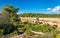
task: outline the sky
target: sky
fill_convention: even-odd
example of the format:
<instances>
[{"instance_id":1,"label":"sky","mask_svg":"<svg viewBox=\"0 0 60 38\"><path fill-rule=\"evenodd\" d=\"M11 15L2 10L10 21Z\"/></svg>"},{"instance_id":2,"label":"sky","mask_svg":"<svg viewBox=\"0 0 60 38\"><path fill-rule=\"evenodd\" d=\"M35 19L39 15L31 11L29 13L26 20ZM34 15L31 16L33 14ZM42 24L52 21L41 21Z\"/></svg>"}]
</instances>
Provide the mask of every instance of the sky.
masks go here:
<instances>
[{"instance_id":1,"label":"sky","mask_svg":"<svg viewBox=\"0 0 60 38\"><path fill-rule=\"evenodd\" d=\"M60 14L60 0L0 0L0 10L4 5L9 4L13 5L15 8L19 8L18 14L21 13L36 13L49 14Z\"/></svg>"}]
</instances>

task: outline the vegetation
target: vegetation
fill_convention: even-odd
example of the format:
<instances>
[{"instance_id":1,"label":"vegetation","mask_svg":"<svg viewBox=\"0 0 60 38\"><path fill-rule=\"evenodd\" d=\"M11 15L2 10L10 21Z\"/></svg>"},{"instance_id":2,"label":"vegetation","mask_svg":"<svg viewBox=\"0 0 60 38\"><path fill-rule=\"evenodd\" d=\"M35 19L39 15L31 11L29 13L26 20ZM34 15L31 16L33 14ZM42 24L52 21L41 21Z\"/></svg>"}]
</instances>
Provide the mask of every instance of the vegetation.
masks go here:
<instances>
[{"instance_id":1,"label":"vegetation","mask_svg":"<svg viewBox=\"0 0 60 38\"><path fill-rule=\"evenodd\" d=\"M13 32L18 28L16 28L17 26L16 27L17 24L19 19L18 18L17 11L18 13L18 8L15 8L11 5L5 5L2 9L0 20L0 30L3 29L2 35L4 35L9 34ZM15 24L13 23L17 23Z\"/></svg>"},{"instance_id":2,"label":"vegetation","mask_svg":"<svg viewBox=\"0 0 60 38\"><path fill-rule=\"evenodd\" d=\"M38 24L38 23L37 24L32 24L27 22L26 23L24 23L19 20L19 18L21 15L22 17L37 17L38 18L38 17L59 17L60 15L59 14L54 14L53 16L52 14L48 14L48 15L47 14L31 14L30 12L29 14L20 14L20 15L17 15L17 12L18 12L18 8L14 8L12 5L6 5L2 8L2 12L0 13L0 38L2 38L2 36L5 36L6 38L10 38L11 36L8 37L8 35L11 35L15 37L16 35L22 35L22 33L24 38L34 37L33 38L45 38L45 37L47 38L48 37L48 38L56 38L60 36L56 36L59 35L58 32L57 28L54 28L48 24ZM36 32L42 32L42 33L46 33L44 35L40 35L38 34L38 36L34 36L37 35L37 34L31 32L31 30L36 31ZM37 19L38 21L40 21ZM49 34L51 34L51 36ZM49 36L47 36L48 34ZM57 15L57 16L54 16ZM15 36L14 35L15 35ZM6 37L7 36L7 37Z\"/></svg>"},{"instance_id":3,"label":"vegetation","mask_svg":"<svg viewBox=\"0 0 60 38\"><path fill-rule=\"evenodd\" d=\"M60 18L60 14L41 14L35 13L37 14L33 13L22 13L24 14L19 14L19 16L24 17L35 17L40 18L38 17L43 18Z\"/></svg>"}]
</instances>

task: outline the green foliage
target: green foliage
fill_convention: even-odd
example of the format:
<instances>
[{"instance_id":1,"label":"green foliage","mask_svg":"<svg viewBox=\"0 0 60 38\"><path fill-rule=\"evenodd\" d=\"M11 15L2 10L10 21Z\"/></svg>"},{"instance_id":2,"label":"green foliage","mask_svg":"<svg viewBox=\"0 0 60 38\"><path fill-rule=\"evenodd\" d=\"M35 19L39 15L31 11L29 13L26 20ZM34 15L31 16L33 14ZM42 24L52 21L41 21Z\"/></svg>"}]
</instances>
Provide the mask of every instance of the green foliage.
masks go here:
<instances>
[{"instance_id":1,"label":"green foliage","mask_svg":"<svg viewBox=\"0 0 60 38\"><path fill-rule=\"evenodd\" d=\"M3 27L4 31L3 34L6 35L4 34L9 34L13 32L15 30L15 26L11 24L5 24L4 26L6 27Z\"/></svg>"},{"instance_id":2,"label":"green foliage","mask_svg":"<svg viewBox=\"0 0 60 38\"><path fill-rule=\"evenodd\" d=\"M60 15L60 14L47 14L49 15L45 14L39 14L27 13L26 15L26 13L18 15L17 16L18 8L15 8L11 5L7 5L3 7L2 10L2 16L0 18L0 35L12 34L15 35L13 34L17 34L21 32L22 32L26 34L32 34L33 36L33 33L31 33L31 30L39 32L42 32L47 33L45 32L51 33L52 32L54 38L55 38L58 31L56 30L58 29L55 29L48 24L33 24L26 22L24 23L20 22L19 17L19 16L26 17L37 17L37 19L39 22L38 18L40 17L44 17L42 18L47 17L56 17L57 18L58 17L59 19ZM40 36L38 37L40 38Z\"/></svg>"},{"instance_id":3,"label":"green foliage","mask_svg":"<svg viewBox=\"0 0 60 38\"><path fill-rule=\"evenodd\" d=\"M53 37L56 38L58 31L59 30L55 29L51 32L53 32Z\"/></svg>"},{"instance_id":4,"label":"green foliage","mask_svg":"<svg viewBox=\"0 0 60 38\"><path fill-rule=\"evenodd\" d=\"M3 29L0 29L0 35L3 35Z\"/></svg>"},{"instance_id":5,"label":"green foliage","mask_svg":"<svg viewBox=\"0 0 60 38\"><path fill-rule=\"evenodd\" d=\"M18 18L18 17L17 13L19 9L17 8L15 8L11 5L5 5L2 10L3 13L9 17L10 24L11 23L15 22L15 20L13 19L17 18Z\"/></svg>"},{"instance_id":6,"label":"green foliage","mask_svg":"<svg viewBox=\"0 0 60 38\"><path fill-rule=\"evenodd\" d=\"M19 14L20 17L35 17L40 18L38 17L43 18L60 18L60 14L41 14L35 13L37 14L33 13L22 13L24 14Z\"/></svg>"},{"instance_id":7,"label":"green foliage","mask_svg":"<svg viewBox=\"0 0 60 38\"><path fill-rule=\"evenodd\" d=\"M18 31L16 30L10 34L15 35L19 34L18 33Z\"/></svg>"},{"instance_id":8,"label":"green foliage","mask_svg":"<svg viewBox=\"0 0 60 38\"><path fill-rule=\"evenodd\" d=\"M33 24L27 23L26 25L24 22L25 29L26 29L25 33L27 34L31 34L31 31Z\"/></svg>"},{"instance_id":9,"label":"green foliage","mask_svg":"<svg viewBox=\"0 0 60 38\"><path fill-rule=\"evenodd\" d=\"M3 29L0 29L0 38L2 37L3 33Z\"/></svg>"},{"instance_id":10,"label":"green foliage","mask_svg":"<svg viewBox=\"0 0 60 38\"><path fill-rule=\"evenodd\" d=\"M41 24L33 26L32 30L40 32L51 32L52 31L52 27L48 24L44 24L42 25Z\"/></svg>"},{"instance_id":11,"label":"green foliage","mask_svg":"<svg viewBox=\"0 0 60 38\"><path fill-rule=\"evenodd\" d=\"M17 29L14 23L17 22L15 23L19 22L16 20L18 20L18 16L17 13L19 9L17 8L15 8L11 5L5 5L2 9L2 13L0 19L0 29L4 29L3 34L5 35L6 34L10 34L11 33L16 29ZM16 25L17 25L17 24L16 23Z\"/></svg>"},{"instance_id":12,"label":"green foliage","mask_svg":"<svg viewBox=\"0 0 60 38\"><path fill-rule=\"evenodd\" d=\"M60 38L60 34L58 34L57 33L56 38Z\"/></svg>"}]
</instances>

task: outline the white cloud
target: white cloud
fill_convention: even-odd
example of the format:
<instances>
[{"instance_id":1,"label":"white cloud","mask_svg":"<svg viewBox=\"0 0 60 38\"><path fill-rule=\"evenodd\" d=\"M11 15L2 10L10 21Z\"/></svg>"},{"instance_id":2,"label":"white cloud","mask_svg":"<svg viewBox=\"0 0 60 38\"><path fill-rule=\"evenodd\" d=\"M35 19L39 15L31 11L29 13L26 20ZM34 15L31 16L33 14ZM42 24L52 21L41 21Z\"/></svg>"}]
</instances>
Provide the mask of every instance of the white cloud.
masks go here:
<instances>
[{"instance_id":1,"label":"white cloud","mask_svg":"<svg viewBox=\"0 0 60 38\"><path fill-rule=\"evenodd\" d=\"M60 6L56 6L56 7L51 10L53 11L60 11Z\"/></svg>"},{"instance_id":2,"label":"white cloud","mask_svg":"<svg viewBox=\"0 0 60 38\"><path fill-rule=\"evenodd\" d=\"M46 11L47 13L56 14L60 14L60 6L56 6L53 8L47 8Z\"/></svg>"},{"instance_id":3,"label":"white cloud","mask_svg":"<svg viewBox=\"0 0 60 38\"><path fill-rule=\"evenodd\" d=\"M51 10L51 8L47 8L47 10Z\"/></svg>"},{"instance_id":4,"label":"white cloud","mask_svg":"<svg viewBox=\"0 0 60 38\"><path fill-rule=\"evenodd\" d=\"M48 11L54 11L52 12L60 11L60 6L57 6L53 8L47 8Z\"/></svg>"}]
</instances>

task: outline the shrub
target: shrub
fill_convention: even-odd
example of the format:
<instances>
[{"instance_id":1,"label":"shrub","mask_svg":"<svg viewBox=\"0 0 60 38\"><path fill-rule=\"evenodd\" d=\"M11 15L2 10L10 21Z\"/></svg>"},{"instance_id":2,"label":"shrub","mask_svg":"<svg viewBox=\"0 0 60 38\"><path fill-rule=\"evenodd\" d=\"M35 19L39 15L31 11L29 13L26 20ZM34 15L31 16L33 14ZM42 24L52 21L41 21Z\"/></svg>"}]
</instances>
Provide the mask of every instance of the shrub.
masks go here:
<instances>
[{"instance_id":1,"label":"shrub","mask_svg":"<svg viewBox=\"0 0 60 38\"><path fill-rule=\"evenodd\" d=\"M2 37L3 33L3 29L0 29L0 38Z\"/></svg>"},{"instance_id":2,"label":"shrub","mask_svg":"<svg viewBox=\"0 0 60 38\"><path fill-rule=\"evenodd\" d=\"M51 26L48 24L45 24L41 25L37 25L33 26L32 30L40 32L51 32L53 30L52 26Z\"/></svg>"},{"instance_id":3,"label":"shrub","mask_svg":"<svg viewBox=\"0 0 60 38\"><path fill-rule=\"evenodd\" d=\"M15 30L15 26L11 24L5 24L4 30L3 34L6 35L4 34L9 34L13 32Z\"/></svg>"}]
</instances>

